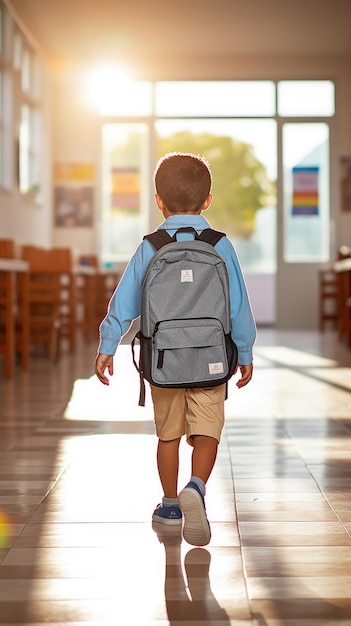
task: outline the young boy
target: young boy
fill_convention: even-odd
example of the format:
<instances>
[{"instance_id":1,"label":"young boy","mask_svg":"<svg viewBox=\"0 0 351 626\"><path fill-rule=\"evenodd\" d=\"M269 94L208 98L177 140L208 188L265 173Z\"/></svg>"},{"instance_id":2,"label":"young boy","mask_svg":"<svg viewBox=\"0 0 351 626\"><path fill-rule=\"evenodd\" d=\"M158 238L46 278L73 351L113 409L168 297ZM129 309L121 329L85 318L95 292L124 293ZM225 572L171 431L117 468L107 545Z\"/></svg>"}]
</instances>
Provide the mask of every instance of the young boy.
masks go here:
<instances>
[{"instance_id":1,"label":"young boy","mask_svg":"<svg viewBox=\"0 0 351 626\"><path fill-rule=\"evenodd\" d=\"M225 384L211 388L171 389L151 386L156 431L158 438L157 462L159 475L164 494L162 501L156 508L152 517L155 523L178 526L183 525L183 537L190 544L200 546L208 544L211 536L210 526L206 516L205 501L205 486L214 466L224 421L224 404L226 388ZM192 226L198 233L211 226L201 214L211 204L211 172L205 160L201 157L185 153L171 153L164 156L157 164L154 177L156 192L156 202L165 219L159 228L164 229L172 236L179 228ZM95 365L96 375L103 384L110 384L104 370L113 376L113 356L122 337L128 330L133 320L139 317L141 289L147 267L155 252L151 242L144 240L133 255L117 288L110 301L107 314L100 326L100 342ZM252 362L252 350L256 335L256 328L239 262L231 242L225 236L214 246L227 266L230 286L232 335L238 349L238 368L242 376L237 382L237 387L242 388L251 380L253 367ZM178 495L178 483L179 445L183 434L193 448L192 457L191 480ZM179 233L181 239L193 239L191 233Z\"/></svg>"}]
</instances>

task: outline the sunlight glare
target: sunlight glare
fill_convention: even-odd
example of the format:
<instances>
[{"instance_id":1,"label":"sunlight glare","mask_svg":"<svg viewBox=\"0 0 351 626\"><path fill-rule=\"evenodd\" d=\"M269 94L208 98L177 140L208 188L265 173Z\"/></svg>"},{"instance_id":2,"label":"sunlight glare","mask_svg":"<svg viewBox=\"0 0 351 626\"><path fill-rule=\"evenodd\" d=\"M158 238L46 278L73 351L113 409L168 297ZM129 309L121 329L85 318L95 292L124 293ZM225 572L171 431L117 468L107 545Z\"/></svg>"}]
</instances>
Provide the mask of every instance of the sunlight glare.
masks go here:
<instances>
[{"instance_id":1,"label":"sunlight glare","mask_svg":"<svg viewBox=\"0 0 351 626\"><path fill-rule=\"evenodd\" d=\"M132 362L130 345L124 344L119 346L118 350L114 359L114 374L110 379L110 385L105 387L94 374L89 379L77 379L74 383L72 394L65 410L64 417L69 420L100 421L123 421L127 420L140 421L153 420L152 402L148 385L146 387L146 407L138 407L139 389L139 377Z\"/></svg>"},{"instance_id":2,"label":"sunlight glare","mask_svg":"<svg viewBox=\"0 0 351 626\"><path fill-rule=\"evenodd\" d=\"M121 96L126 91L133 81L131 71L126 67L108 64L96 67L92 70L87 78L87 92L89 100L96 108L100 114L104 114L105 106L111 107L111 102L116 104Z\"/></svg>"},{"instance_id":3,"label":"sunlight glare","mask_svg":"<svg viewBox=\"0 0 351 626\"><path fill-rule=\"evenodd\" d=\"M335 367L338 365L336 361L322 357L303 351L289 348L285 346L268 346L266 347L261 347L257 349L258 354L263 358L273 361L280 364L295 367Z\"/></svg>"}]
</instances>

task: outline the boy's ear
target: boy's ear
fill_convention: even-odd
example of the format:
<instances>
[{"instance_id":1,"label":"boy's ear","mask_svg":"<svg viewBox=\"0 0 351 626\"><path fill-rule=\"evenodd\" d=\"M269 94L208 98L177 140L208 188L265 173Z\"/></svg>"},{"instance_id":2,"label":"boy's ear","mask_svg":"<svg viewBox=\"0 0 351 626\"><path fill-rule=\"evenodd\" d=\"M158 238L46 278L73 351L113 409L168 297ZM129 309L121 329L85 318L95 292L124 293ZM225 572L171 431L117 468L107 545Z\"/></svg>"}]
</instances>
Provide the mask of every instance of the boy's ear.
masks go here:
<instances>
[{"instance_id":1,"label":"boy's ear","mask_svg":"<svg viewBox=\"0 0 351 626\"><path fill-rule=\"evenodd\" d=\"M165 206L163 202L161 197L156 192L155 197L158 208L162 213L165 208Z\"/></svg>"},{"instance_id":2,"label":"boy's ear","mask_svg":"<svg viewBox=\"0 0 351 626\"><path fill-rule=\"evenodd\" d=\"M212 194L210 193L205 200L202 206L201 211L204 211L209 208L210 205L212 200Z\"/></svg>"}]
</instances>

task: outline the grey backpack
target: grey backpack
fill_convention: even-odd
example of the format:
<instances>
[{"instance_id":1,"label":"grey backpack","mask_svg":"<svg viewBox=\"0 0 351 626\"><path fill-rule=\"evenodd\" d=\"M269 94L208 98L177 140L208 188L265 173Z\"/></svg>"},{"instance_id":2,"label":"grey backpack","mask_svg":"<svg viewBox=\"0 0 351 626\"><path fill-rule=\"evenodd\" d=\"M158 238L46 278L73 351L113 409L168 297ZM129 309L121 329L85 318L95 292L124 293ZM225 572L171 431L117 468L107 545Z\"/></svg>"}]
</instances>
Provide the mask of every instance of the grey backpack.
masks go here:
<instances>
[{"instance_id":1,"label":"grey backpack","mask_svg":"<svg viewBox=\"0 0 351 626\"><path fill-rule=\"evenodd\" d=\"M140 390L139 405L145 406L145 379L155 386L169 388L212 387L228 382L237 364L237 348L231 337L231 319L227 270L224 261L213 247L226 234L207 228L199 235L192 227L178 229L173 238L163 229L145 236L157 250L148 266L142 287L140 329L132 341L133 362L140 375ZM177 241L178 232L192 232L195 240ZM139 363L136 362L134 350L136 338L140 341Z\"/></svg>"}]
</instances>

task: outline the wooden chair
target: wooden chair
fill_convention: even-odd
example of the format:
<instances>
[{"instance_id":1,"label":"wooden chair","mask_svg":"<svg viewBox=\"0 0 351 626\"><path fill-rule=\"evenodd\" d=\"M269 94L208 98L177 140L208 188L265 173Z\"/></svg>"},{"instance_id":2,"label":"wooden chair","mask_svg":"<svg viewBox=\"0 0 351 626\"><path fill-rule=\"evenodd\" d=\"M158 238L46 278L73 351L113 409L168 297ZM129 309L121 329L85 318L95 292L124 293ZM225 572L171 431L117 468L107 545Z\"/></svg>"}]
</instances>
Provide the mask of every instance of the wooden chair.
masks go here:
<instances>
[{"instance_id":1,"label":"wooden chair","mask_svg":"<svg viewBox=\"0 0 351 626\"><path fill-rule=\"evenodd\" d=\"M21 245L17 242L11 239L0 239L0 258L15 259L21 259Z\"/></svg>"},{"instance_id":2,"label":"wooden chair","mask_svg":"<svg viewBox=\"0 0 351 626\"><path fill-rule=\"evenodd\" d=\"M87 254L78 256L78 264L76 268L77 309L78 323L78 327L81 331L85 342L89 343L92 340L96 340L97 336L97 329L95 325L95 309L97 293L97 278L99 263L97 255Z\"/></svg>"},{"instance_id":3,"label":"wooden chair","mask_svg":"<svg viewBox=\"0 0 351 626\"><path fill-rule=\"evenodd\" d=\"M319 330L324 331L327 322L331 322L334 328L337 326L337 304L338 298L337 279L335 271L330 267L319 270Z\"/></svg>"},{"instance_id":4,"label":"wooden chair","mask_svg":"<svg viewBox=\"0 0 351 626\"><path fill-rule=\"evenodd\" d=\"M79 264L77 270L77 299L80 310L79 321L79 326L83 333L84 340L88 342L92 340L96 342L98 339L98 328L100 323L106 314L108 302L120 278L120 274L112 270L100 270L97 255L83 255L78 258Z\"/></svg>"},{"instance_id":5,"label":"wooden chair","mask_svg":"<svg viewBox=\"0 0 351 626\"><path fill-rule=\"evenodd\" d=\"M13 375L15 351L14 338L13 305L13 296L14 286L13 273L0 271L0 354L4 356L5 360L4 367L4 374L8 379Z\"/></svg>"},{"instance_id":6,"label":"wooden chair","mask_svg":"<svg viewBox=\"0 0 351 626\"><path fill-rule=\"evenodd\" d=\"M72 273L71 250L64 248L53 248L48 250L32 246L22 246L22 258L28 261L30 269L29 276L30 339L32 346L36 346L38 351L41 347L46 349L52 362L56 362L59 357L62 340L67 337L71 353L75 350L76 318L74 278Z\"/></svg>"},{"instance_id":7,"label":"wooden chair","mask_svg":"<svg viewBox=\"0 0 351 626\"><path fill-rule=\"evenodd\" d=\"M351 248L346 246L342 246L339 251L338 259L335 265L339 266L336 272L337 286L337 327L340 340L344 340L346 338L348 344L351 348L351 270L350 266L351 252ZM340 262L343 266L342 271L340 271ZM345 271L345 263L348 269Z\"/></svg>"},{"instance_id":8,"label":"wooden chair","mask_svg":"<svg viewBox=\"0 0 351 626\"><path fill-rule=\"evenodd\" d=\"M36 347L37 354L40 349L46 349L51 361L55 364L58 360L60 351L61 327L60 312L60 291L59 274L36 272L30 272L29 286L30 334L30 342L32 347Z\"/></svg>"},{"instance_id":9,"label":"wooden chair","mask_svg":"<svg viewBox=\"0 0 351 626\"><path fill-rule=\"evenodd\" d=\"M21 252L20 246L15 242L9 239L0 239L0 248L1 269L0 274L0 354L5 356L4 375L9 378L13 375L16 354L20 355L22 368L27 370L29 358L29 300L28 277L27 269L23 267L24 263L20 260Z\"/></svg>"}]
</instances>

